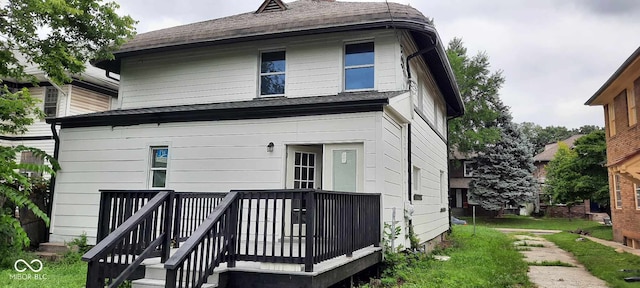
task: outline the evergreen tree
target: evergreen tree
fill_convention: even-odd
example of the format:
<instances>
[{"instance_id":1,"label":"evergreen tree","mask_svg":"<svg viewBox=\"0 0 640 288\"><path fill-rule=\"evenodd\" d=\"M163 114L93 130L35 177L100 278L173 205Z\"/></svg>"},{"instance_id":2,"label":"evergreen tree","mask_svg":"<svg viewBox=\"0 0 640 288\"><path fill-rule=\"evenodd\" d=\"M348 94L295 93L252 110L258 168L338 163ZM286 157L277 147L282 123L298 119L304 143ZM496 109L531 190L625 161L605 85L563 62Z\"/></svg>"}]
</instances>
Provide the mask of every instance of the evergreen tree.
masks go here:
<instances>
[{"instance_id":1,"label":"evergreen tree","mask_svg":"<svg viewBox=\"0 0 640 288\"><path fill-rule=\"evenodd\" d=\"M501 139L493 145L489 145L485 151L476 158L478 166L474 174L475 178L471 181L469 188L470 198L481 205L485 210L499 211L499 215L507 204L515 206L532 201L536 192L537 182L533 176L534 170L532 148L530 143L516 124L512 122L507 108L502 103L499 107L502 112L498 120L501 133Z\"/></svg>"},{"instance_id":2,"label":"evergreen tree","mask_svg":"<svg viewBox=\"0 0 640 288\"><path fill-rule=\"evenodd\" d=\"M467 51L460 38L455 38L448 43L447 54L456 78L459 90L465 105L465 114L449 121L449 152L451 156L454 150L464 154L471 154L484 151L486 145L494 143L500 139L500 130L497 126L497 120L500 116L502 103L499 97L498 92L504 82L504 78L501 71L490 71L489 57L485 52L481 52L472 57L467 55Z\"/></svg>"}]
</instances>

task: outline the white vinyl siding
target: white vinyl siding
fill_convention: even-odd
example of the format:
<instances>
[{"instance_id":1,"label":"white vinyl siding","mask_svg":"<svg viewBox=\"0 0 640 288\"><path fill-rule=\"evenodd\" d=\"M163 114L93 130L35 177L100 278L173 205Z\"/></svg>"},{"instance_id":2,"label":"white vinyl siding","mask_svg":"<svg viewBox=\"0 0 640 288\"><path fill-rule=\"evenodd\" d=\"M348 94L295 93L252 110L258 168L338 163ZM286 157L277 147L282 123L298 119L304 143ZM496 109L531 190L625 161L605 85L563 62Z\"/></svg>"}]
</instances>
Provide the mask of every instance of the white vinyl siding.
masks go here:
<instances>
[{"instance_id":1,"label":"white vinyl siding","mask_svg":"<svg viewBox=\"0 0 640 288\"><path fill-rule=\"evenodd\" d=\"M448 215L446 211L446 191L448 191L447 156L447 146L426 122L421 117L415 117L414 121L412 121L411 136L412 165L421 167L422 197L422 201L414 201L413 225L418 238L424 241L434 238L443 233L449 228ZM441 208L445 208L444 212Z\"/></svg>"},{"instance_id":2,"label":"white vinyl siding","mask_svg":"<svg viewBox=\"0 0 640 288\"><path fill-rule=\"evenodd\" d=\"M70 106L69 115L66 116L97 112L109 110L110 108L111 97L106 95L102 94L86 89L80 87L74 86L72 89Z\"/></svg>"},{"instance_id":3,"label":"white vinyl siding","mask_svg":"<svg viewBox=\"0 0 640 288\"><path fill-rule=\"evenodd\" d=\"M121 109L251 100L256 98L259 83L255 76L259 75L258 64L261 50L286 46L286 97L301 97L335 95L343 91L343 48L346 41L357 41L363 37L375 43L375 88L379 91L397 91L403 89L401 64L399 60L397 41L392 31L369 31L353 33L337 33L330 35L315 35L220 46L194 49L184 51L147 54L123 59L119 94Z\"/></svg>"},{"instance_id":4,"label":"white vinyl siding","mask_svg":"<svg viewBox=\"0 0 640 288\"><path fill-rule=\"evenodd\" d=\"M378 181L376 175L378 165L377 130L383 112L371 112L339 115L310 116L269 119L136 125L125 127L109 127L73 128L63 129L60 134L62 143L59 158L63 171L57 177L52 222L52 241L69 241L86 231L91 243L95 242L99 196L98 189L147 189L149 147L156 145L153 141L165 141L170 144L169 182L166 188L178 191L211 191L224 192L233 189L280 189L284 187L285 177L285 145L296 145L328 143L364 143L364 193L382 193L382 178ZM267 152L266 145L272 141L275 145L273 152Z\"/></svg>"},{"instance_id":5,"label":"white vinyl siding","mask_svg":"<svg viewBox=\"0 0 640 288\"><path fill-rule=\"evenodd\" d=\"M393 219L393 211L395 207L397 226L401 227L404 235L404 202L407 201L407 189L404 189L404 179L407 175L402 173L406 168L404 160L403 149L402 145L403 141L402 127L390 116L385 114L383 118L382 127L382 146L383 150L382 157L385 169L381 171L384 179L384 193L382 197L383 211L383 222L390 224ZM395 242L397 245L404 244L402 238Z\"/></svg>"}]
</instances>

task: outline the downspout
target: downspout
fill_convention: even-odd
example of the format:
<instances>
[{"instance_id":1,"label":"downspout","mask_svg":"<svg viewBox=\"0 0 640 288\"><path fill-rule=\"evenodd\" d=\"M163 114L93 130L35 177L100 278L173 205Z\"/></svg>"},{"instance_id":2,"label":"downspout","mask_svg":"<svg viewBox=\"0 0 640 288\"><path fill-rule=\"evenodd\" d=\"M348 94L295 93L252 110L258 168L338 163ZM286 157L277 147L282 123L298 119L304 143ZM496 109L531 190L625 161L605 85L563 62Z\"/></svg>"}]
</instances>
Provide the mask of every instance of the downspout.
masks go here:
<instances>
[{"instance_id":1,"label":"downspout","mask_svg":"<svg viewBox=\"0 0 640 288\"><path fill-rule=\"evenodd\" d=\"M413 187L412 178L413 169L412 162L412 152L411 148L412 144L411 137L411 123L407 123L407 150L408 156L407 161L408 165L407 169L408 173L408 190L409 202L412 203L412 197L413 199L412 191Z\"/></svg>"},{"instance_id":2,"label":"downspout","mask_svg":"<svg viewBox=\"0 0 640 288\"><path fill-rule=\"evenodd\" d=\"M446 117L446 124L447 146L447 182L448 180L447 187L448 217L449 225L448 234L452 234L451 211L451 200L450 193L451 189L450 180L451 178L449 174L450 171L451 161L449 158L449 127L448 123L450 122L448 121L454 118Z\"/></svg>"},{"instance_id":3,"label":"downspout","mask_svg":"<svg viewBox=\"0 0 640 288\"><path fill-rule=\"evenodd\" d=\"M52 121L51 125L51 129L54 140L54 154L53 156L55 160L58 160L60 141L59 136L56 129L56 123ZM49 191L50 191L49 195L50 199L47 208L47 216L51 217L53 201L54 197L55 185L56 178L55 175L52 175L49 186ZM45 241L48 242L50 234L49 231L51 224L50 222L47 233L45 235Z\"/></svg>"}]
</instances>

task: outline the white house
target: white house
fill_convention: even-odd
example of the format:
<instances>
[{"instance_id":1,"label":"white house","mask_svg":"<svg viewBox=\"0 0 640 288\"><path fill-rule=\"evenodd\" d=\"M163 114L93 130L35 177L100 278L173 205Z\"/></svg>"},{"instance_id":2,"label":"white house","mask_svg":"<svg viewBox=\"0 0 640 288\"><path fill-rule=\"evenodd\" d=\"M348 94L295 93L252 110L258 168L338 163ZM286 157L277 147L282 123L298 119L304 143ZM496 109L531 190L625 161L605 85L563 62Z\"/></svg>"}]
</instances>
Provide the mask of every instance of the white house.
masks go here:
<instances>
[{"instance_id":1,"label":"white house","mask_svg":"<svg viewBox=\"0 0 640 288\"><path fill-rule=\"evenodd\" d=\"M140 34L116 52L114 60L98 62L96 66L120 75L120 87L116 109L92 114L55 118L47 121L60 127L58 158L63 170L57 175L51 226L51 241L68 241L85 232L95 245L100 196L99 189L171 189L177 191L221 192L246 189L318 188L326 190L381 194L382 222L402 227L402 235L406 233L405 214L422 243L437 239L449 229L447 166L447 120L463 114L464 107L441 40L429 19L410 6L398 4L304 0L284 4L277 0L266 0L257 11ZM401 234L395 244L410 245Z\"/></svg>"},{"instance_id":2,"label":"white house","mask_svg":"<svg viewBox=\"0 0 640 288\"><path fill-rule=\"evenodd\" d=\"M29 80L7 78L2 80L2 84L6 85L13 90L28 88L32 97L40 100L39 107L47 117L62 117L109 110L112 106L112 102L117 104L118 83L116 78L109 78L104 70L92 66L88 67L85 72L79 75L72 75L72 82L61 86L54 85L42 70L33 65L28 65L25 69L26 73L35 77L38 81L38 85L34 86ZM53 156L55 149L55 143L51 125L42 120L36 119L33 124L29 126L26 133L18 135L0 135L0 146L12 146L23 145L38 148ZM42 160L31 156L31 152L24 152L18 156L21 162L28 161L42 164Z\"/></svg>"}]
</instances>

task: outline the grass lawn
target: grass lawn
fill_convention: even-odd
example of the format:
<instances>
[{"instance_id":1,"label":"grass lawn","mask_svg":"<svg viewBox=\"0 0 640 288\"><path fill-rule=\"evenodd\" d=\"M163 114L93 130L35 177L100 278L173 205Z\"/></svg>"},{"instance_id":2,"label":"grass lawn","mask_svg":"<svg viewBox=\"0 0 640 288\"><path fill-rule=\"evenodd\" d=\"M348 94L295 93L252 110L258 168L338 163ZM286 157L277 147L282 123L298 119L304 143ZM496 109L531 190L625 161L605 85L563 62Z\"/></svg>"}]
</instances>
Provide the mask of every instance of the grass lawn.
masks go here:
<instances>
[{"instance_id":1,"label":"grass lawn","mask_svg":"<svg viewBox=\"0 0 640 288\"><path fill-rule=\"evenodd\" d=\"M25 288L42 288L49 287L66 288L85 287L87 264L79 259L79 254L76 259L68 258L59 262L53 262L43 261L43 269L36 273L28 269L24 272L20 273L15 271L13 267L8 269L0 270L0 287ZM30 254L27 254L21 258L28 262L38 258ZM33 262L34 269L37 269L39 265ZM19 268L27 268L23 265L20 265Z\"/></svg>"},{"instance_id":2,"label":"grass lawn","mask_svg":"<svg viewBox=\"0 0 640 288\"><path fill-rule=\"evenodd\" d=\"M552 230L573 231L580 229L590 232L591 236L606 240L611 240L613 239L611 226L606 226L598 222L581 219L549 218L536 218L525 216L506 215L501 218L481 217L476 217L476 224L480 226L485 226L493 228L509 228L532 229L543 229ZM461 217L464 219L472 226L472 221L471 217Z\"/></svg>"},{"instance_id":3,"label":"grass lawn","mask_svg":"<svg viewBox=\"0 0 640 288\"><path fill-rule=\"evenodd\" d=\"M446 255L451 257L449 261L439 261L429 257L423 257L408 265L404 265L394 273L403 287L533 287L527 276L528 265L513 245L513 239L506 235L495 230L478 226L474 237L472 226L454 226L449 248L436 252L441 255ZM395 281L388 281L391 277L383 278L383 284L395 287Z\"/></svg>"},{"instance_id":4,"label":"grass lawn","mask_svg":"<svg viewBox=\"0 0 640 288\"><path fill-rule=\"evenodd\" d=\"M635 270L640 269L640 257L627 253L617 253L613 248L596 243L585 239L585 241L576 241L579 235L564 232L556 234L543 236L554 243L564 250L572 253L577 259L582 264L595 276L605 281L612 287L640 287L640 283L630 283L623 280L625 277L640 276L640 272L630 273L621 272L618 270L625 269Z\"/></svg>"}]
</instances>

